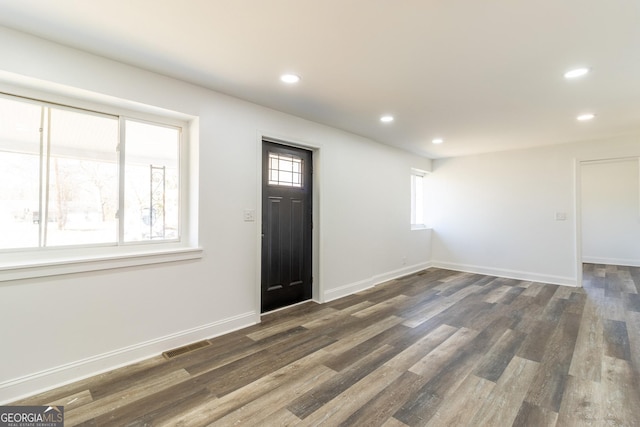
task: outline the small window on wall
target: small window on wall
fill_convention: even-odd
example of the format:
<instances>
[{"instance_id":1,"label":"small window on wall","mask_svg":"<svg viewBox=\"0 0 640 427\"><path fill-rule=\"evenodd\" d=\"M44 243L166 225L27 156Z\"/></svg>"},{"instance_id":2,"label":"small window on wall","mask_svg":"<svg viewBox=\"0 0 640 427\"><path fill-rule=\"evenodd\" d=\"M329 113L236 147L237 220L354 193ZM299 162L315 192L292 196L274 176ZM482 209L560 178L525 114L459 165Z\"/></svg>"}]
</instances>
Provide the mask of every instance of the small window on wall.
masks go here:
<instances>
[{"instance_id":1,"label":"small window on wall","mask_svg":"<svg viewBox=\"0 0 640 427\"><path fill-rule=\"evenodd\" d=\"M412 169L411 178L411 226L412 230L427 228L426 222L425 198L426 182L426 172L414 169Z\"/></svg>"},{"instance_id":2,"label":"small window on wall","mask_svg":"<svg viewBox=\"0 0 640 427\"><path fill-rule=\"evenodd\" d=\"M302 170L303 164L301 158L293 155L278 153L273 153L269 152L269 185L303 188L302 176L303 172Z\"/></svg>"}]
</instances>

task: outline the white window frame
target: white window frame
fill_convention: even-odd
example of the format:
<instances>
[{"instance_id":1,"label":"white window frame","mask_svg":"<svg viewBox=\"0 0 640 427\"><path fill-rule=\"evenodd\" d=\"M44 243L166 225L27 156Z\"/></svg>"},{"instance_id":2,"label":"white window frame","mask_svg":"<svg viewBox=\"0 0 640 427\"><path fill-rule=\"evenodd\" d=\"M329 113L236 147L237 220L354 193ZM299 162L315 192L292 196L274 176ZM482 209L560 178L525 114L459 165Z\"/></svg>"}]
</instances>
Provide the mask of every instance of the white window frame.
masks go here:
<instances>
[{"instance_id":1,"label":"white window frame","mask_svg":"<svg viewBox=\"0 0 640 427\"><path fill-rule=\"evenodd\" d=\"M0 87L0 95L15 99L48 104L52 106L67 107L120 117L120 120L133 120L167 126L182 128L179 157L180 177L180 199L179 203L180 239L157 241L129 242L116 245L81 245L65 247L50 247L0 250L0 282L58 275L188 260L202 258L203 250L198 245L197 189L198 189L197 151L198 118L181 113L92 93L83 93L84 97L70 99L65 91L76 96L76 91L72 88L65 88L60 91L45 92L28 88L2 85Z\"/></svg>"},{"instance_id":2,"label":"white window frame","mask_svg":"<svg viewBox=\"0 0 640 427\"><path fill-rule=\"evenodd\" d=\"M423 230L428 228L426 217L426 179L428 172L423 170L411 168L411 207L410 212L411 218L410 222L411 226L411 230ZM419 178L422 182L422 194L418 196L417 191L416 180ZM418 218L417 220L419 204L421 209L422 214L421 222Z\"/></svg>"}]
</instances>

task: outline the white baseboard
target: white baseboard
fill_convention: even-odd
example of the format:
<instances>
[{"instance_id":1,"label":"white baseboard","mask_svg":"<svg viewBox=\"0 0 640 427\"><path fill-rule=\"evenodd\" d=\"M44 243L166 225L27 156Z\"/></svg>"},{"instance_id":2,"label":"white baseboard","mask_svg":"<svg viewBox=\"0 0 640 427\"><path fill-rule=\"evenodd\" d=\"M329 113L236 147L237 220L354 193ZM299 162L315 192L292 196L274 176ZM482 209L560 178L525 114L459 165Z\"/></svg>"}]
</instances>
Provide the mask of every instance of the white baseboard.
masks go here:
<instances>
[{"instance_id":1,"label":"white baseboard","mask_svg":"<svg viewBox=\"0 0 640 427\"><path fill-rule=\"evenodd\" d=\"M415 273L424 270L433 266L431 262L427 262L423 263L417 264L405 267L389 272L373 276L371 280L374 286L388 281Z\"/></svg>"},{"instance_id":2,"label":"white baseboard","mask_svg":"<svg viewBox=\"0 0 640 427\"><path fill-rule=\"evenodd\" d=\"M600 264L620 266L640 267L640 260L634 259L607 258L606 258L583 256L583 262L585 263Z\"/></svg>"},{"instance_id":3,"label":"white baseboard","mask_svg":"<svg viewBox=\"0 0 640 427\"><path fill-rule=\"evenodd\" d=\"M327 302L350 295L354 293L359 292L365 290L374 286L371 278L352 283L328 290L324 292L323 302Z\"/></svg>"},{"instance_id":4,"label":"white baseboard","mask_svg":"<svg viewBox=\"0 0 640 427\"><path fill-rule=\"evenodd\" d=\"M323 301L327 302L359 292L367 289L390 280L404 276L423 270L432 266L430 262L404 267L400 269L376 275L361 281L356 282L341 286L324 292L324 297Z\"/></svg>"},{"instance_id":5,"label":"white baseboard","mask_svg":"<svg viewBox=\"0 0 640 427\"><path fill-rule=\"evenodd\" d=\"M529 272L505 269L485 267L479 266L439 261L434 261L431 263L433 267L452 270L477 274L480 274L499 277L512 279L530 281L576 287L579 286L575 277L568 277L551 275Z\"/></svg>"},{"instance_id":6,"label":"white baseboard","mask_svg":"<svg viewBox=\"0 0 640 427\"><path fill-rule=\"evenodd\" d=\"M186 345L195 342L225 334L259 322L260 316L253 311L229 318L130 346L34 373L0 383L0 405L6 404L33 395L124 366L158 355L165 351Z\"/></svg>"}]
</instances>

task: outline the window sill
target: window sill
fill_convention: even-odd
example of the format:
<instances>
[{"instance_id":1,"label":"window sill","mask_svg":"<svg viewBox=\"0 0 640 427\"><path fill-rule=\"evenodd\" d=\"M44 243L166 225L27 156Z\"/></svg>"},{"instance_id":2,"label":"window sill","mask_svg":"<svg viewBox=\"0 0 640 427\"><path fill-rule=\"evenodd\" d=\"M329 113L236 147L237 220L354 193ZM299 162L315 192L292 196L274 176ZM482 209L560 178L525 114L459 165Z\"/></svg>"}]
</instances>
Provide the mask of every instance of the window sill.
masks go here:
<instances>
[{"instance_id":1,"label":"window sill","mask_svg":"<svg viewBox=\"0 0 640 427\"><path fill-rule=\"evenodd\" d=\"M427 225L421 224L412 224L411 226L411 230L426 230L430 229Z\"/></svg>"},{"instance_id":2,"label":"window sill","mask_svg":"<svg viewBox=\"0 0 640 427\"><path fill-rule=\"evenodd\" d=\"M203 249L193 247L165 248L159 249L152 249L146 248L142 250L138 248L115 253L86 255L81 256L68 254L64 256L59 255L54 257L23 260L9 263L5 262L0 262L0 282L33 278L121 268L145 265L189 260L202 258Z\"/></svg>"}]
</instances>

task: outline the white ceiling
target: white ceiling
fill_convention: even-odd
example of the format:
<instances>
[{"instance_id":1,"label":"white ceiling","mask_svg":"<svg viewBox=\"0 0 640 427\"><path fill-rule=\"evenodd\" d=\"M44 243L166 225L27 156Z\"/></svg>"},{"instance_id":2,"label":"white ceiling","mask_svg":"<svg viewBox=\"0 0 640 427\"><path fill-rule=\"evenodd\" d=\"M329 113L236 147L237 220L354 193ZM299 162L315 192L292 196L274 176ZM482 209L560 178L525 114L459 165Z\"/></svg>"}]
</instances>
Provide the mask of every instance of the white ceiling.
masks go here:
<instances>
[{"instance_id":1,"label":"white ceiling","mask_svg":"<svg viewBox=\"0 0 640 427\"><path fill-rule=\"evenodd\" d=\"M54 41L208 87L212 89L435 158L599 138L640 132L640 2L636 0L187 0L0 0L0 25L41 36ZM579 65L593 68L588 77L566 82L562 73ZM287 86L278 80L283 72L293 72L303 76L299 85ZM583 112L595 112L596 119L585 124L574 119ZM380 124L379 117L384 113L395 115L394 123ZM445 138L445 143L437 146L430 143L435 136Z\"/></svg>"}]
</instances>

